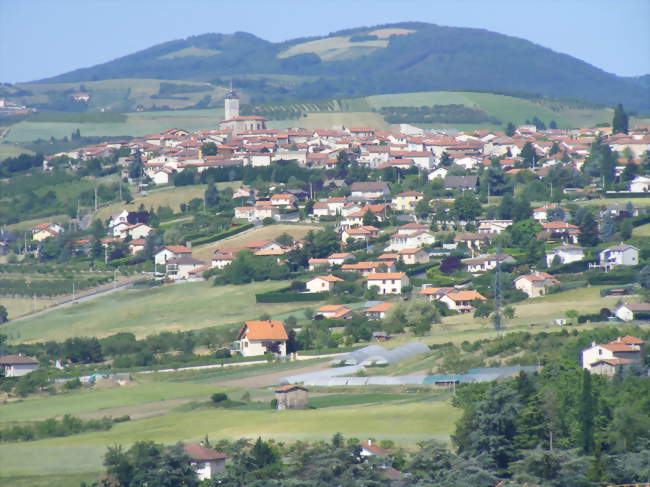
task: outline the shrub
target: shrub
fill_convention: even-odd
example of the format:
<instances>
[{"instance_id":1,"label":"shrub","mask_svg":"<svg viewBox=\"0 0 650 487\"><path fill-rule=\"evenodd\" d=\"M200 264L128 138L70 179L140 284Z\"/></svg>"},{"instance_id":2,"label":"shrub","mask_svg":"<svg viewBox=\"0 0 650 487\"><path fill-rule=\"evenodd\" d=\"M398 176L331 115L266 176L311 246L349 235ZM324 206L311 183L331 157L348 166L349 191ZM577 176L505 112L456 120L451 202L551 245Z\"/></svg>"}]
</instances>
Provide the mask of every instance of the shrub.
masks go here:
<instances>
[{"instance_id":1,"label":"shrub","mask_svg":"<svg viewBox=\"0 0 650 487\"><path fill-rule=\"evenodd\" d=\"M77 378L74 379L69 381L68 381L63 384L63 388L67 390L72 390L77 389L82 387L82 385L81 381Z\"/></svg>"},{"instance_id":2,"label":"shrub","mask_svg":"<svg viewBox=\"0 0 650 487\"><path fill-rule=\"evenodd\" d=\"M228 398L227 394L223 393L213 393L211 397L211 401L215 404L217 404L228 400Z\"/></svg>"}]
</instances>

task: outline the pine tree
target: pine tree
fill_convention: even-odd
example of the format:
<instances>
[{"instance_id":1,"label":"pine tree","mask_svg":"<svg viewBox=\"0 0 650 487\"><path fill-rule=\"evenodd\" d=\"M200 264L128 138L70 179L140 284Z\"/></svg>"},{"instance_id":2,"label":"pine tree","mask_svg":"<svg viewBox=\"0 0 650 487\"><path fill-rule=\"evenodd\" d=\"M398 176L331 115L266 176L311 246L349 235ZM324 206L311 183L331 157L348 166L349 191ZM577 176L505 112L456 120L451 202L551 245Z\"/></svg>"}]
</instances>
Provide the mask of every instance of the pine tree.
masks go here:
<instances>
[{"instance_id":1,"label":"pine tree","mask_svg":"<svg viewBox=\"0 0 650 487\"><path fill-rule=\"evenodd\" d=\"M515 125L511 122L509 122L506 127L505 134L510 137L514 135L516 129Z\"/></svg>"},{"instance_id":2,"label":"pine tree","mask_svg":"<svg viewBox=\"0 0 650 487\"><path fill-rule=\"evenodd\" d=\"M580 244L586 246L596 246L599 242L599 232L598 225L594 217L591 213L587 213L579 226L580 230L580 234L578 238Z\"/></svg>"},{"instance_id":3,"label":"pine tree","mask_svg":"<svg viewBox=\"0 0 650 487\"><path fill-rule=\"evenodd\" d=\"M614 134L621 133L627 134L629 129L629 123L628 116L624 110L623 106L619 103L615 109L612 124L613 132Z\"/></svg>"},{"instance_id":4,"label":"pine tree","mask_svg":"<svg viewBox=\"0 0 650 487\"><path fill-rule=\"evenodd\" d=\"M536 159L536 153L533 147L531 142L526 142L522 148L520 155L522 157L523 161L525 167L531 167L534 163Z\"/></svg>"}]
</instances>

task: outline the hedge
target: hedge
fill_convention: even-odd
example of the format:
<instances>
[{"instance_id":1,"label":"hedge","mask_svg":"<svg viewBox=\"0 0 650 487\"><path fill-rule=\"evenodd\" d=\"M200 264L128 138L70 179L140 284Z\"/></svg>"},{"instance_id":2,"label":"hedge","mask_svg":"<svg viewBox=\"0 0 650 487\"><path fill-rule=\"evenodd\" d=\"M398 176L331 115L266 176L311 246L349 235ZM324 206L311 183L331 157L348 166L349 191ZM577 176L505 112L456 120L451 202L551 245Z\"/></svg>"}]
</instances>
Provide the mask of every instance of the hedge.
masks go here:
<instances>
[{"instance_id":1,"label":"hedge","mask_svg":"<svg viewBox=\"0 0 650 487\"><path fill-rule=\"evenodd\" d=\"M254 227L253 223L247 223L210 236L191 240L192 245L200 245L214 242L239 233Z\"/></svg>"},{"instance_id":2,"label":"hedge","mask_svg":"<svg viewBox=\"0 0 650 487\"><path fill-rule=\"evenodd\" d=\"M615 285L620 284L628 284L636 282L637 276L637 269L633 268L615 270L608 272L595 274L588 276L587 281L590 285L611 284Z\"/></svg>"},{"instance_id":3,"label":"hedge","mask_svg":"<svg viewBox=\"0 0 650 487\"><path fill-rule=\"evenodd\" d=\"M555 267L552 266L550 272L553 272L555 274L561 274L578 273L583 271L588 270L590 263L595 263L598 261L595 259L587 259L559 265Z\"/></svg>"},{"instance_id":4,"label":"hedge","mask_svg":"<svg viewBox=\"0 0 650 487\"><path fill-rule=\"evenodd\" d=\"M647 215L640 215L631 219L632 225L633 227L637 227L645 224L650 223L650 214L645 214Z\"/></svg>"},{"instance_id":5,"label":"hedge","mask_svg":"<svg viewBox=\"0 0 650 487\"><path fill-rule=\"evenodd\" d=\"M424 272L430 268L438 265L438 263L436 262L428 262L430 263L420 264L414 265L410 267L405 271L408 277L409 276L410 277L419 273Z\"/></svg>"},{"instance_id":6,"label":"hedge","mask_svg":"<svg viewBox=\"0 0 650 487\"><path fill-rule=\"evenodd\" d=\"M289 292L290 287L278 290L254 295L257 303L273 303L296 302L301 302L318 301L326 299L330 297L330 293L327 292L323 293L309 293Z\"/></svg>"}]
</instances>

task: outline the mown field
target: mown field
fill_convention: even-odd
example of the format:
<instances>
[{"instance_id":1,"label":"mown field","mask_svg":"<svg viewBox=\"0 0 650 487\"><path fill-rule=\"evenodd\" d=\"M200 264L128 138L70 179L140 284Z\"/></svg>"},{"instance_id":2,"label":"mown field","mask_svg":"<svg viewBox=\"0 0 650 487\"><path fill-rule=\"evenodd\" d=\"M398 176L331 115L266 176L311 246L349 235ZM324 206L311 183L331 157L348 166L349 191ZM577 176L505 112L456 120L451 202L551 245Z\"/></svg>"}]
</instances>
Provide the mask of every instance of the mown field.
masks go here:
<instances>
[{"instance_id":1,"label":"mown field","mask_svg":"<svg viewBox=\"0 0 650 487\"><path fill-rule=\"evenodd\" d=\"M14 298L0 297L0 305L4 306L7 310L9 318L11 319L38 311L47 307L53 304L54 300L40 299Z\"/></svg>"},{"instance_id":2,"label":"mown field","mask_svg":"<svg viewBox=\"0 0 650 487\"><path fill-rule=\"evenodd\" d=\"M295 239L302 239L310 230L319 231L322 227L316 225L290 224L277 224L272 225L257 227L225 239L193 248L193 256L198 259L208 261L217 249L234 249L241 248L250 243L263 240L272 240L286 232Z\"/></svg>"},{"instance_id":3,"label":"mown field","mask_svg":"<svg viewBox=\"0 0 650 487\"><path fill-rule=\"evenodd\" d=\"M650 239L650 224L647 224L634 228L633 232L633 236L636 237L649 237Z\"/></svg>"},{"instance_id":4,"label":"mown field","mask_svg":"<svg viewBox=\"0 0 650 487\"><path fill-rule=\"evenodd\" d=\"M309 303L256 304L254 295L287 286L287 281L266 281L247 285L214 287L211 282L186 283L170 285L148 289L127 289L68 307L55 310L43 315L4 325L3 332L14 342L27 342L64 339L76 336L105 336L124 331L130 331L141 337L165 331L187 330L238 323L248 319L255 319L264 313L279 314L307 307Z\"/></svg>"}]
</instances>

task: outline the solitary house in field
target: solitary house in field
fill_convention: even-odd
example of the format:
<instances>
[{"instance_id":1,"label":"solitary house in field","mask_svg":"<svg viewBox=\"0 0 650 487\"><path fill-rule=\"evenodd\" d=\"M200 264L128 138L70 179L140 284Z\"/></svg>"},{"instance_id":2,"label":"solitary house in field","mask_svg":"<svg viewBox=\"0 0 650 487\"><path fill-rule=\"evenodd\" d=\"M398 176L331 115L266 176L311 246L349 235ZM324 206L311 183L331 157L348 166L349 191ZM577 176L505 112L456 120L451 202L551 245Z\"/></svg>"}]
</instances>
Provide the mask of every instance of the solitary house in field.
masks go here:
<instances>
[{"instance_id":1,"label":"solitary house in field","mask_svg":"<svg viewBox=\"0 0 650 487\"><path fill-rule=\"evenodd\" d=\"M34 358L19 354L17 355L7 355L0 358L0 367L2 368L4 377L18 377L23 376L39 368L39 361Z\"/></svg>"},{"instance_id":2,"label":"solitary house in field","mask_svg":"<svg viewBox=\"0 0 650 487\"><path fill-rule=\"evenodd\" d=\"M198 479L201 481L214 478L216 473L225 472L225 463L228 456L225 454L199 444L188 444L183 447L184 452L191 458L191 465L196 471Z\"/></svg>"},{"instance_id":3,"label":"solitary house in field","mask_svg":"<svg viewBox=\"0 0 650 487\"><path fill-rule=\"evenodd\" d=\"M249 321L245 322L237 337L239 345L239 350L242 356L256 356L271 353L281 356L286 356L286 345L288 337L282 321L276 320L267 320L265 321Z\"/></svg>"},{"instance_id":4,"label":"solitary house in field","mask_svg":"<svg viewBox=\"0 0 650 487\"><path fill-rule=\"evenodd\" d=\"M308 409L308 391L307 389L297 385L285 385L275 391L275 397L277 401L277 410L296 409Z\"/></svg>"}]
</instances>

